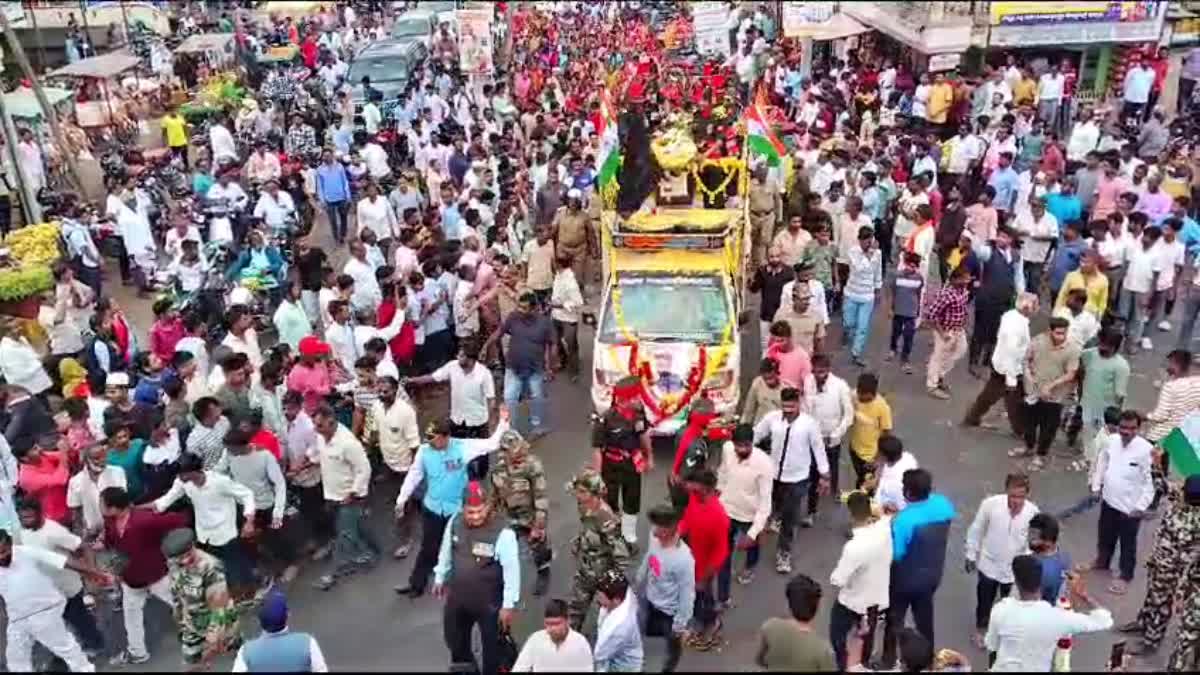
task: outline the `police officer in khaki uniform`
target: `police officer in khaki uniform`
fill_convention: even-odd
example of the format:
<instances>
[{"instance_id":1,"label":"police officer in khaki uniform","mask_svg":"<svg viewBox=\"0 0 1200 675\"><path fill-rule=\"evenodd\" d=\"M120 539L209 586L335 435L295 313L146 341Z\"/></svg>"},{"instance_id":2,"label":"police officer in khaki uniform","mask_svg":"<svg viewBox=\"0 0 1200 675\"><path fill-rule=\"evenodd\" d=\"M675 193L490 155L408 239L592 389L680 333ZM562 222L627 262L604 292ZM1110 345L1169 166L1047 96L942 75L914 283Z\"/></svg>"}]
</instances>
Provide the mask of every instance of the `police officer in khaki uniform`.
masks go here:
<instances>
[{"instance_id":1,"label":"police officer in khaki uniform","mask_svg":"<svg viewBox=\"0 0 1200 675\"><path fill-rule=\"evenodd\" d=\"M599 471L606 488L606 500L612 511L621 513L621 534L628 545L635 546L637 541L636 527L641 498L641 472L653 470L653 460L650 445L649 424L641 405L640 394L641 382L633 375L620 379L613 388L612 404L608 411L594 419L592 427L593 449L593 467Z\"/></svg>"},{"instance_id":2,"label":"police officer in khaki uniform","mask_svg":"<svg viewBox=\"0 0 1200 675\"><path fill-rule=\"evenodd\" d=\"M781 200L778 191L766 181L766 167L761 167L754 171L748 195L751 231L752 269L758 269L765 261L768 247L774 236L781 209Z\"/></svg>"},{"instance_id":3,"label":"police officer in khaki uniform","mask_svg":"<svg viewBox=\"0 0 1200 675\"><path fill-rule=\"evenodd\" d=\"M582 208L583 203L581 191L573 188L567 192L567 205L558 208L553 223L554 238L556 243L556 258L568 257L571 261L571 267L582 294L586 280L584 274L589 242L589 216Z\"/></svg>"}]
</instances>

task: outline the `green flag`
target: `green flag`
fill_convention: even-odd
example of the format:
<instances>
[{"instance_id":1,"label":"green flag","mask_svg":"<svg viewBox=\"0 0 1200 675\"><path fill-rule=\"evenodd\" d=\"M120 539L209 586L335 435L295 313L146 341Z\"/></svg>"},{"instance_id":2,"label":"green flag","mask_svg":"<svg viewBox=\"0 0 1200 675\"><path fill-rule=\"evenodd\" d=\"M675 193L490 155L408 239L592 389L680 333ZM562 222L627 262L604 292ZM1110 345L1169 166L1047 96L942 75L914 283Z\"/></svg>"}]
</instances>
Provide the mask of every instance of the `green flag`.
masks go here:
<instances>
[{"instance_id":1,"label":"green flag","mask_svg":"<svg viewBox=\"0 0 1200 675\"><path fill-rule=\"evenodd\" d=\"M1200 473L1200 457L1196 454L1200 446L1200 413L1194 413L1183 420L1180 426L1171 431L1160 443L1172 463L1182 476L1186 478Z\"/></svg>"}]
</instances>

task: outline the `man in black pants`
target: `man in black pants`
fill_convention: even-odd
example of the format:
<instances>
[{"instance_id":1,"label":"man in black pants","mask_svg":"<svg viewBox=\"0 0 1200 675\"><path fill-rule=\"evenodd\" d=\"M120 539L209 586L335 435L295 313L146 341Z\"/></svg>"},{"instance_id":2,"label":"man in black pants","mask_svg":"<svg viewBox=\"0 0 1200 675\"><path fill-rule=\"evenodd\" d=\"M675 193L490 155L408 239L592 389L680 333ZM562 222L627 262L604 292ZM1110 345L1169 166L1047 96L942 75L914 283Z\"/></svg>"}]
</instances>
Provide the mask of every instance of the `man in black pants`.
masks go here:
<instances>
[{"instance_id":1,"label":"man in black pants","mask_svg":"<svg viewBox=\"0 0 1200 675\"><path fill-rule=\"evenodd\" d=\"M974 326L969 344L968 371L978 377L976 368L981 365L986 367L996 341L1002 314L1012 307L1018 291L1023 290L1024 277L1021 273L1019 257L1012 247L1014 233L1005 226L1001 226L994 240L986 245L979 256L981 268L980 279L975 298L976 305Z\"/></svg>"},{"instance_id":2,"label":"man in black pants","mask_svg":"<svg viewBox=\"0 0 1200 675\"><path fill-rule=\"evenodd\" d=\"M936 644L934 633L934 595L940 583L944 569L946 549L951 522L956 515L954 508L947 498L932 491L932 476L924 469L912 469L905 472L903 478L903 494L907 504L892 520L893 558L890 580L888 617L885 626L882 666L889 669L895 665L899 632L904 626L906 615L911 607L917 630L932 644Z\"/></svg>"},{"instance_id":3,"label":"man in black pants","mask_svg":"<svg viewBox=\"0 0 1200 675\"><path fill-rule=\"evenodd\" d=\"M482 648L482 674L493 675L499 671L499 635L510 630L520 591L520 568L517 539L505 520L494 516L482 483L468 482L461 513L451 516L442 539L435 569L433 595L446 598L443 625L445 642L450 652L452 669L456 672L478 672L472 649L472 633L475 626L479 626Z\"/></svg>"},{"instance_id":4,"label":"man in black pants","mask_svg":"<svg viewBox=\"0 0 1200 675\"><path fill-rule=\"evenodd\" d=\"M637 542L636 527L641 498L641 471L653 469L649 435L649 424L639 398L641 384L635 376L626 376L614 384L610 409L592 422L593 464L599 468L605 487L605 497L613 512L621 514L621 531L623 539L632 546Z\"/></svg>"},{"instance_id":5,"label":"man in black pants","mask_svg":"<svg viewBox=\"0 0 1200 675\"><path fill-rule=\"evenodd\" d=\"M647 553L638 570L635 587L643 590L648 609L645 627L647 637L661 637L666 639L668 648L667 658L661 672L673 673L681 657L683 643L689 636L688 628L693 614L695 599L695 562L690 549L681 539L678 532L679 514L670 504L659 504L647 513L653 530Z\"/></svg>"}]
</instances>

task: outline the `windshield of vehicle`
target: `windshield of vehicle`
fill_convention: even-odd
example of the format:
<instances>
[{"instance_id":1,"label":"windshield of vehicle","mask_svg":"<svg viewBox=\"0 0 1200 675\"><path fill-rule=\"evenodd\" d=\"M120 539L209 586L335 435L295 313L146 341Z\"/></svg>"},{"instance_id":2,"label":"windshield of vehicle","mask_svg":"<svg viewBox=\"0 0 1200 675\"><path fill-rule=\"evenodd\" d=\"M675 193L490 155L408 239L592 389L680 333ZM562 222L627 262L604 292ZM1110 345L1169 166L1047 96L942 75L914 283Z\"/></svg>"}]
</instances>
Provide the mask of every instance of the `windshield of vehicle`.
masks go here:
<instances>
[{"instance_id":1,"label":"windshield of vehicle","mask_svg":"<svg viewBox=\"0 0 1200 675\"><path fill-rule=\"evenodd\" d=\"M729 320L730 310L721 279L717 276L622 275L618 279L621 309L626 329L641 340L681 340L712 344L720 343ZM604 313L599 340L606 343L622 342L625 338L617 324L611 294Z\"/></svg>"},{"instance_id":2,"label":"windshield of vehicle","mask_svg":"<svg viewBox=\"0 0 1200 675\"><path fill-rule=\"evenodd\" d=\"M369 77L372 83L384 82L407 79L409 64L407 59L401 56L389 56L377 58L361 58L356 60L351 64L347 76L347 81L356 85L360 82L363 76Z\"/></svg>"},{"instance_id":3,"label":"windshield of vehicle","mask_svg":"<svg viewBox=\"0 0 1200 675\"><path fill-rule=\"evenodd\" d=\"M432 26L430 18L426 17L401 17L395 21L391 30L391 36L395 38L415 36L424 36L429 35L432 31Z\"/></svg>"}]
</instances>

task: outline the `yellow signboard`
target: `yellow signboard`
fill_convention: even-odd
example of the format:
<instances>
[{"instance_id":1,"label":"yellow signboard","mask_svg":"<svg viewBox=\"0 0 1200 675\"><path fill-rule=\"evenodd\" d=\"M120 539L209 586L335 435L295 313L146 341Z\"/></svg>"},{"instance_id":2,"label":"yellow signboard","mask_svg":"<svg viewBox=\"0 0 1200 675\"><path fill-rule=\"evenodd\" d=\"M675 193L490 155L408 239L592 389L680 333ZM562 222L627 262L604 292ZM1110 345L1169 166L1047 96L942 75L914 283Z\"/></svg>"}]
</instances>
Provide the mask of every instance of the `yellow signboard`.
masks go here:
<instances>
[{"instance_id":1,"label":"yellow signboard","mask_svg":"<svg viewBox=\"0 0 1200 675\"><path fill-rule=\"evenodd\" d=\"M1061 2L1057 3L1020 1L1006 2L992 2L990 8L992 25L1028 25L1105 22L1125 23L1155 20L1167 3L1155 0L1137 2Z\"/></svg>"}]
</instances>

